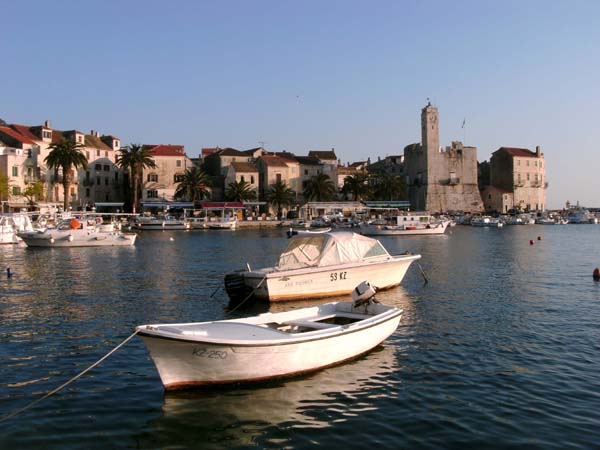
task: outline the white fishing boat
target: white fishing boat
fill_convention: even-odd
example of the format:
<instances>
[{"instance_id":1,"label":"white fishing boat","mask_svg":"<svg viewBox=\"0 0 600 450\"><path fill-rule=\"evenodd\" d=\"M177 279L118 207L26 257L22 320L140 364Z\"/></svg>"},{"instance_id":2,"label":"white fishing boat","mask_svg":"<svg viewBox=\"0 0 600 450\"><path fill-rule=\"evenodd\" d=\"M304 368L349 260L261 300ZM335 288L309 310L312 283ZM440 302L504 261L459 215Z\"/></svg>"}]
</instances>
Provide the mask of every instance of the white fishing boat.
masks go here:
<instances>
[{"instance_id":1,"label":"white fishing boat","mask_svg":"<svg viewBox=\"0 0 600 450\"><path fill-rule=\"evenodd\" d=\"M134 245L137 235L134 233L122 233L114 222L107 223L103 223L101 217L97 216L65 219L59 222L55 228L49 228L19 233L19 235L29 247L66 247L129 246Z\"/></svg>"},{"instance_id":2,"label":"white fishing boat","mask_svg":"<svg viewBox=\"0 0 600 450\"><path fill-rule=\"evenodd\" d=\"M145 325L138 326L136 330L144 342L157 369L165 389L170 390L195 386L258 381L301 374L331 366L356 357L376 347L395 331L400 321L402 310L379 303L371 298L375 291L368 283L364 282L355 288L355 300L347 302L336 302L284 312L262 314L254 317L210 322Z\"/></svg>"},{"instance_id":3,"label":"white fishing boat","mask_svg":"<svg viewBox=\"0 0 600 450\"><path fill-rule=\"evenodd\" d=\"M163 215L146 215L137 217L132 224L132 228L139 230L160 230L164 231L169 230L188 230L191 228L191 224L186 221L167 214Z\"/></svg>"},{"instance_id":4,"label":"white fishing boat","mask_svg":"<svg viewBox=\"0 0 600 450\"><path fill-rule=\"evenodd\" d=\"M236 230L238 224L237 221L237 216L233 215L225 214L224 216L220 217L211 218L207 223L208 229Z\"/></svg>"},{"instance_id":5,"label":"white fishing boat","mask_svg":"<svg viewBox=\"0 0 600 450\"><path fill-rule=\"evenodd\" d=\"M471 218L471 226L480 227L489 227L496 228L503 227L504 223L499 218L495 218L490 216L475 216Z\"/></svg>"},{"instance_id":6,"label":"white fishing boat","mask_svg":"<svg viewBox=\"0 0 600 450\"><path fill-rule=\"evenodd\" d=\"M295 229L291 226L287 233L287 236L290 237L297 235L305 235L318 234L327 233L331 231L331 228L318 228L312 229L308 228L300 229Z\"/></svg>"},{"instance_id":7,"label":"white fishing boat","mask_svg":"<svg viewBox=\"0 0 600 450\"><path fill-rule=\"evenodd\" d=\"M238 271L225 275L225 289L232 301L239 301L251 296L257 299L275 302L280 301L343 295L350 294L354 287L364 279L368 279L379 289L386 289L399 285L404 277L411 263L422 256L412 254L390 255L378 240L350 232L336 232L332 233L319 233L301 234L291 237L286 248L279 258L277 265L254 270Z\"/></svg>"},{"instance_id":8,"label":"white fishing boat","mask_svg":"<svg viewBox=\"0 0 600 450\"><path fill-rule=\"evenodd\" d=\"M23 241L19 236L18 238L18 233L29 231L33 231L32 223L28 215L24 213L17 213L13 214L0 216L0 244L17 244Z\"/></svg>"},{"instance_id":9,"label":"white fishing boat","mask_svg":"<svg viewBox=\"0 0 600 450\"><path fill-rule=\"evenodd\" d=\"M407 214L393 217L389 219L377 219L360 225L360 230L361 234L369 236L390 235L417 235L440 234L444 234L447 228L450 224L450 220L439 220L429 215L419 215Z\"/></svg>"}]
</instances>

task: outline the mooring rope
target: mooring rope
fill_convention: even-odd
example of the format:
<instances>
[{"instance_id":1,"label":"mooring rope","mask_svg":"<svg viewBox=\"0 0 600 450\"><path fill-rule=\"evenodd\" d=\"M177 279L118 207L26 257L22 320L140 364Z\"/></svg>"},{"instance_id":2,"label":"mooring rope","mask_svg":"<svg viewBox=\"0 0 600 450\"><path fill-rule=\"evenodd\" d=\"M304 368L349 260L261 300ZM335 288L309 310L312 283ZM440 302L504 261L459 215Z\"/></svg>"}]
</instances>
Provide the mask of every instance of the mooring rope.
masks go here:
<instances>
[{"instance_id":1,"label":"mooring rope","mask_svg":"<svg viewBox=\"0 0 600 450\"><path fill-rule=\"evenodd\" d=\"M260 287L267 277L267 275L265 275L260 281L254 289L239 303L232 309L227 312L231 313L235 311L244 304L247 300L251 298Z\"/></svg>"},{"instance_id":2,"label":"mooring rope","mask_svg":"<svg viewBox=\"0 0 600 450\"><path fill-rule=\"evenodd\" d=\"M67 381L60 386L49 392L40 398L33 401L27 405L1 418L0 419L0 423L1 423L29 409L38 403L47 398L53 395L61 390L68 385L75 381L89 371L101 363L120 348L124 345L136 335L138 334L138 329L136 331L119 344L108 353L101 358L90 366L78 374Z\"/></svg>"},{"instance_id":3,"label":"mooring rope","mask_svg":"<svg viewBox=\"0 0 600 450\"><path fill-rule=\"evenodd\" d=\"M417 261L417 266L418 266L422 275L424 279L425 284L429 283L426 275L421 265Z\"/></svg>"}]
</instances>

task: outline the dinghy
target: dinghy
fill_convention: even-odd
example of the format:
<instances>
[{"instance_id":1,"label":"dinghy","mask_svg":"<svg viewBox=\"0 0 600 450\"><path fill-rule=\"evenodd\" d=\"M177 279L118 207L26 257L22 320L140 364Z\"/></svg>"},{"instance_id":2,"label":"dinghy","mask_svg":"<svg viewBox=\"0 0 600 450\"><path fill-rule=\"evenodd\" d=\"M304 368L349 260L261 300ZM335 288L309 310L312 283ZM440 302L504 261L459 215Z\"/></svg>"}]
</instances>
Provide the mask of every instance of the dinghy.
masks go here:
<instances>
[{"instance_id":1,"label":"dinghy","mask_svg":"<svg viewBox=\"0 0 600 450\"><path fill-rule=\"evenodd\" d=\"M274 378L293 376L331 366L356 357L376 347L395 331L400 321L402 310L379 303L373 297L375 290L368 282L363 282L353 290L353 302L333 302L316 306L282 312L261 314L253 317L210 322L144 325L139 326L135 329L144 342L157 369L166 391L197 386L259 381Z\"/></svg>"}]
</instances>

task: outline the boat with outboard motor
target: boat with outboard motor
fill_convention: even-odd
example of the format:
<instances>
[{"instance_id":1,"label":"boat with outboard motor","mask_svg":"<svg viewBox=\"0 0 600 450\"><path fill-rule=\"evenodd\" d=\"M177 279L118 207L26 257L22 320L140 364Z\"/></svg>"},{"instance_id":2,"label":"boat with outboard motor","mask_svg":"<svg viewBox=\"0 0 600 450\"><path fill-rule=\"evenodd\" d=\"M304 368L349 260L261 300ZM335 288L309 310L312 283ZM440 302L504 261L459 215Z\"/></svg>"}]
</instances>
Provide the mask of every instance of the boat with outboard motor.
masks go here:
<instances>
[{"instance_id":1,"label":"boat with outboard motor","mask_svg":"<svg viewBox=\"0 0 600 450\"><path fill-rule=\"evenodd\" d=\"M379 303L373 297L375 290L368 282L362 282L353 289L353 301L335 302L277 313L265 313L254 317L207 322L143 325L137 327L136 332L143 340L157 369L165 389L170 390L207 385L260 381L275 378L292 376L314 371L352 359L376 347L395 331L401 318L402 310Z\"/></svg>"},{"instance_id":2,"label":"boat with outboard motor","mask_svg":"<svg viewBox=\"0 0 600 450\"><path fill-rule=\"evenodd\" d=\"M378 240L352 232L330 232L326 233L303 233L291 237L286 248L280 256L276 266L252 270L248 264L247 270L234 271L225 275L225 290L233 302L253 298L272 302L343 295L350 294L354 287L364 279L368 279L379 289L387 289L400 284L412 262L417 260L422 256L408 253L392 256Z\"/></svg>"}]
</instances>

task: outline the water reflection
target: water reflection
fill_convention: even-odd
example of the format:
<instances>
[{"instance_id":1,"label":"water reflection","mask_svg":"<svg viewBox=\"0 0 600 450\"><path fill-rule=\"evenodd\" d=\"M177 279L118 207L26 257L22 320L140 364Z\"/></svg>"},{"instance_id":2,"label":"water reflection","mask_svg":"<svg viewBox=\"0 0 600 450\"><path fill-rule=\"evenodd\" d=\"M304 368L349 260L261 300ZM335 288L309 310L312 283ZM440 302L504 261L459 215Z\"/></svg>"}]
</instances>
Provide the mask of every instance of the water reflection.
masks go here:
<instances>
[{"instance_id":1,"label":"water reflection","mask_svg":"<svg viewBox=\"0 0 600 450\"><path fill-rule=\"evenodd\" d=\"M141 448L153 448L171 445L175 436L179 446L192 447L201 441L204 448L238 447L255 443L258 438L268 440L270 431L282 428L325 428L331 426L332 421L340 422L378 408L378 398L394 396L396 382L392 374L399 370L395 347L389 345L382 345L360 358L342 365L326 369L307 377L249 387L230 388L225 390L193 391L165 394L163 416L149 423L146 432L135 438Z\"/></svg>"}]
</instances>

